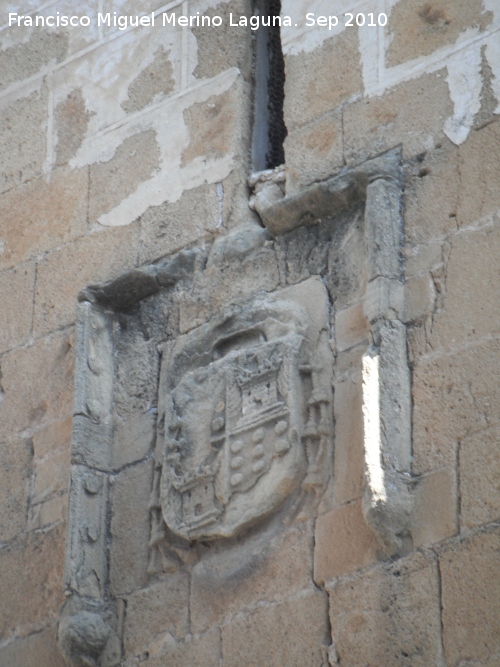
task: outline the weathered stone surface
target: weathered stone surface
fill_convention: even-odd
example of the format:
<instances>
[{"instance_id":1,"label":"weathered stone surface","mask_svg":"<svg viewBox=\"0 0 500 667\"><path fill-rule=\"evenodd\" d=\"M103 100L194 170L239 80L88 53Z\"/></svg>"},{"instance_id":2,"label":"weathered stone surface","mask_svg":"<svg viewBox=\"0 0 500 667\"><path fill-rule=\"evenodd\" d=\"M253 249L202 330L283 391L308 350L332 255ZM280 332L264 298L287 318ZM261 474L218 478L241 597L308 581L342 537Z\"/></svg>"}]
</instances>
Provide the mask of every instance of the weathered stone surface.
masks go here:
<instances>
[{"instance_id":1,"label":"weathered stone surface","mask_svg":"<svg viewBox=\"0 0 500 667\"><path fill-rule=\"evenodd\" d=\"M286 60L285 103L285 122L289 130L293 129L338 108L356 94L362 92L362 78L357 30L353 28L327 40L317 49L309 53L300 53L296 55L287 55ZM337 63L334 68L331 63Z\"/></svg>"},{"instance_id":2,"label":"weathered stone surface","mask_svg":"<svg viewBox=\"0 0 500 667\"><path fill-rule=\"evenodd\" d=\"M110 575L111 587L115 595L127 592L144 585L147 577L148 553L148 545L150 529L148 507L152 482L152 461L146 461L126 469L115 478L111 494L111 520Z\"/></svg>"},{"instance_id":3,"label":"weathered stone surface","mask_svg":"<svg viewBox=\"0 0 500 667\"><path fill-rule=\"evenodd\" d=\"M409 248L407 245L403 252L405 259L405 274L407 279L429 271L435 276L442 266L443 258L443 244L438 240L425 244Z\"/></svg>"},{"instance_id":4,"label":"weathered stone surface","mask_svg":"<svg viewBox=\"0 0 500 667\"><path fill-rule=\"evenodd\" d=\"M320 488L326 482L331 454L332 425L330 420L332 356L327 339L327 294L323 282L315 277L299 285L287 288L273 295L260 295L225 310L216 318L164 348L161 367L158 408L159 423L166 425L159 435L165 441L160 497L164 519L171 530L185 539L213 539L233 536L277 510L305 478L304 484ZM307 421L310 432L306 442L300 437ZM304 374L310 375L310 381L305 381Z\"/></svg>"},{"instance_id":5,"label":"weathered stone surface","mask_svg":"<svg viewBox=\"0 0 500 667\"><path fill-rule=\"evenodd\" d=\"M415 548L441 541L458 533L458 492L455 469L447 468L423 476L419 479L415 490L414 507L412 515L411 528L413 543Z\"/></svg>"},{"instance_id":6,"label":"weathered stone surface","mask_svg":"<svg viewBox=\"0 0 500 667\"><path fill-rule=\"evenodd\" d=\"M44 87L39 91L35 91L26 97L17 100L0 111L0 192L10 189L41 174L42 168L46 153L46 145L48 90Z\"/></svg>"},{"instance_id":7,"label":"weathered stone surface","mask_svg":"<svg viewBox=\"0 0 500 667\"><path fill-rule=\"evenodd\" d=\"M0 354L14 347L21 345L26 342L30 334L32 324L33 298L35 275L35 263L25 263L14 269L0 273L0 312L2 312L2 327L0 331Z\"/></svg>"},{"instance_id":8,"label":"weathered stone surface","mask_svg":"<svg viewBox=\"0 0 500 667\"><path fill-rule=\"evenodd\" d=\"M86 230L88 175L86 169L71 171L65 168L52 170L50 184L44 178L40 178L11 190L0 197L0 216L2 220L4 251L0 256L0 268L12 266L29 258L46 252L83 234Z\"/></svg>"},{"instance_id":9,"label":"weathered stone surface","mask_svg":"<svg viewBox=\"0 0 500 667\"><path fill-rule=\"evenodd\" d=\"M26 521L29 489L29 482L32 471L32 450L30 441L19 441L0 444L0 543L5 543L12 539L24 529Z\"/></svg>"},{"instance_id":10,"label":"weathered stone surface","mask_svg":"<svg viewBox=\"0 0 500 667\"><path fill-rule=\"evenodd\" d=\"M110 402L110 407L118 415L126 419L138 413L147 413L156 408L157 402L158 352L152 341L148 341L141 331L131 327L122 331L120 336L115 338L115 348L117 352L114 370L113 398Z\"/></svg>"},{"instance_id":11,"label":"weathered stone surface","mask_svg":"<svg viewBox=\"0 0 500 667\"><path fill-rule=\"evenodd\" d=\"M74 357L73 353L74 343L73 331L70 329L38 341L34 345L5 354L1 361L3 400L0 406L0 439L12 438L17 432L59 419L63 419L70 415L73 401L72 392Z\"/></svg>"},{"instance_id":12,"label":"weathered stone surface","mask_svg":"<svg viewBox=\"0 0 500 667\"><path fill-rule=\"evenodd\" d=\"M369 275L370 281L381 277L391 279L401 279L401 262L400 257L402 242L401 195L401 186L397 181L380 178L368 184L366 192L366 207L365 212L367 243L368 241Z\"/></svg>"},{"instance_id":13,"label":"weathered stone surface","mask_svg":"<svg viewBox=\"0 0 500 667\"><path fill-rule=\"evenodd\" d=\"M83 97L81 88L77 88L68 94L66 98L58 104L54 110L54 123L57 134L56 155L56 166L60 166L66 164L71 158L75 156L78 149L79 149L87 131L89 121L94 113L87 111Z\"/></svg>"},{"instance_id":14,"label":"weathered stone surface","mask_svg":"<svg viewBox=\"0 0 500 667\"><path fill-rule=\"evenodd\" d=\"M413 422L413 471L418 474L443 466L455 467L457 442L466 437L500 421L499 398L500 374L499 368L500 342L496 340L489 340L452 353L422 359L418 364L413 375L413 397L414 401Z\"/></svg>"},{"instance_id":15,"label":"weathered stone surface","mask_svg":"<svg viewBox=\"0 0 500 667\"><path fill-rule=\"evenodd\" d=\"M500 463L498 455L498 450L500 439L500 428L497 426L464 439L461 443L459 455L460 475L461 510L461 522L463 526L469 528L496 520L500 517Z\"/></svg>"},{"instance_id":16,"label":"weathered stone surface","mask_svg":"<svg viewBox=\"0 0 500 667\"><path fill-rule=\"evenodd\" d=\"M112 463L112 467L117 468L141 460L148 454L154 442L156 421L155 415L148 413L134 413L125 420L118 417L114 427Z\"/></svg>"},{"instance_id":17,"label":"weathered stone surface","mask_svg":"<svg viewBox=\"0 0 500 667\"><path fill-rule=\"evenodd\" d=\"M285 142L286 166L286 185L287 195L295 194L303 187L313 182L327 178L340 169L343 163L342 117L340 112L335 112L296 130L289 132Z\"/></svg>"},{"instance_id":18,"label":"weathered stone surface","mask_svg":"<svg viewBox=\"0 0 500 667\"><path fill-rule=\"evenodd\" d=\"M186 574L174 574L156 581L146 588L136 591L131 595L127 596L126 617L123 640L126 658L140 656L147 651L151 655L155 655L154 647L164 642L167 637L181 639L187 635L188 628L189 580Z\"/></svg>"},{"instance_id":19,"label":"weathered stone surface","mask_svg":"<svg viewBox=\"0 0 500 667\"><path fill-rule=\"evenodd\" d=\"M443 639L446 659L448 664L457 665L462 662L478 660L481 664L487 664L488 657L500 652L500 563L498 557L500 546L500 534L498 526L494 526L491 530L470 536L461 542L455 540L444 548L440 555L440 567L442 583L442 605Z\"/></svg>"},{"instance_id":20,"label":"weathered stone surface","mask_svg":"<svg viewBox=\"0 0 500 667\"><path fill-rule=\"evenodd\" d=\"M476 340L486 335L496 332L500 329L500 306L498 298L498 277L500 270L500 221L495 224L483 227L479 230L462 231L451 238L451 251L446 271L446 291L444 295L443 306L435 315L430 343L433 349L443 348L447 349Z\"/></svg>"},{"instance_id":21,"label":"weathered stone surface","mask_svg":"<svg viewBox=\"0 0 500 667\"><path fill-rule=\"evenodd\" d=\"M189 133L190 141L182 156L182 167L197 159L207 161L220 159L229 154L240 154L241 141L247 139L249 131L247 121L250 111L250 100L248 86L245 82L239 81L236 85L222 95L210 97L206 102L193 104L184 111L184 119Z\"/></svg>"},{"instance_id":22,"label":"weathered stone surface","mask_svg":"<svg viewBox=\"0 0 500 667\"><path fill-rule=\"evenodd\" d=\"M173 69L169 51L165 51L164 47L160 46L154 54L152 62L140 72L140 73L128 87L128 99L121 103L122 108L128 113L140 110L153 101L157 101L174 90L175 82L173 76Z\"/></svg>"},{"instance_id":23,"label":"weathered stone surface","mask_svg":"<svg viewBox=\"0 0 500 667\"><path fill-rule=\"evenodd\" d=\"M451 4L443 0L436 0L430 3L425 0L404 0L393 7L390 15L389 28L391 40L386 57L388 66L393 66L420 56L425 56L446 45L454 43L460 34L468 28L475 28L483 31L492 21L492 12L485 12L481 0L458 0Z\"/></svg>"},{"instance_id":24,"label":"weathered stone surface","mask_svg":"<svg viewBox=\"0 0 500 667\"><path fill-rule=\"evenodd\" d=\"M367 284L363 306L365 316L367 320L373 324L381 320L404 319L404 287L403 283L397 280L379 276Z\"/></svg>"},{"instance_id":25,"label":"weathered stone surface","mask_svg":"<svg viewBox=\"0 0 500 667\"><path fill-rule=\"evenodd\" d=\"M214 629L202 635L196 635L188 636L185 642L175 643L169 636L168 632L165 633L165 637L163 642L159 639L157 645L152 648L148 662L148 667L193 667L219 667L221 651L220 633L219 629ZM126 662L126 667L137 664L135 661L130 663Z\"/></svg>"},{"instance_id":26,"label":"weathered stone surface","mask_svg":"<svg viewBox=\"0 0 500 667\"><path fill-rule=\"evenodd\" d=\"M42 501L37 504L31 504L29 511L27 525L27 530L34 530L44 528L53 524L59 523L66 520L68 512L68 498L67 493L65 493Z\"/></svg>"},{"instance_id":27,"label":"weathered stone surface","mask_svg":"<svg viewBox=\"0 0 500 667\"><path fill-rule=\"evenodd\" d=\"M70 448L72 420L69 418L63 421L53 423L41 430L35 432L32 439L33 443L35 475L32 502L35 504L44 500L52 494L67 491L70 477Z\"/></svg>"},{"instance_id":28,"label":"weathered stone surface","mask_svg":"<svg viewBox=\"0 0 500 667\"><path fill-rule=\"evenodd\" d=\"M117 276L124 270L133 267L137 259L138 231L135 225L96 233L65 246L47 255L38 265L35 299L35 335L40 335L74 322L75 317L77 293L87 284L106 280Z\"/></svg>"},{"instance_id":29,"label":"weathered stone surface","mask_svg":"<svg viewBox=\"0 0 500 667\"><path fill-rule=\"evenodd\" d=\"M348 309L337 311L335 315L335 332L336 348L340 353L363 342L368 342L368 334L369 336L368 324L363 311L363 304L358 304Z\"/></svg>"},{"instance_id":30,"label":"weathered stone surface","mask_svg":"<svg viewBox=\"0 0 500 667\"><path fill-rule=\"evenodd\" d=\"M410 162L406 176L404 200L405 204L405 234L406 242L411 245L427 243L433 238L442 236L455 230L457 226L457 207L459 195L460 179L460 173L458 167L459 148L446 139L442 145L419 155Z\"/></svg>"},{"instance_id":31,"label":"weathered stone surface","mask_svg":"<svg viewBox=\"0 0 500 667\"><path fill-rule=\"evenodd\" d=\"M348 164L355 164L402 143L405 157L410 157L421 153L428 147L430 139L436 144L446 140L443 131L443 121L454 112L445 78L445 72L435 74L424 74L418 79L400 84L381 97L371 98L364 98L347 106L344 111L344 141L345 159Z\"/></svg>"},{"instance_id":32,"label":"weathered stone surface","mask_svg":"<svg viewBox=\"0 0 500 667\"><path fill-rule=\"evenodd\" d=\"M340 664L350 667L425 667L442 664L442 653L440 631L440 607L437 564L433 554L417 553L391 564L377 566L374 570L335 582L328 589L330 596L330 615L333 637Z\"/></svg>"},{"instance_id":33,"label":"weathered stone surface","mask_svg":"<svg viewBox=\"0 0 500 667\"><path fill-rule=\"evenodd\" d=\"M495 185L500 177L500 160L498 150L500 143L500 124L495 116L495 120L472 132L465 143L460 146L459 157L460 185L460 196L458 202L458 223L460 227L467 226L489 215L498 213L500 206L500 196Z\"/></svg>"},{"instance_id":34,"label":"weathered stone surface","mask_svg":"<svg viewBox=\"0 0 500 667\"><path fill-rule=\"evenodd\" d=\"M259 664L268 667L314 667L324 663L326 646L330 643L328 635L327 618L327 601L324 593L316 592L304 594L282 603L265 606L246 616L239 617L222 627L222 667L254 667Z\"/></svg>"},{"instance_id":35,"label":"weathered stone surface","mask_svg":"<svg viewBox=\"0 0 500 667\"><path fill-rule=\"evenodd\" d=\"M218 193L216 185L203 185L184 193L176 203L164 203L156 207L150 207L140 218L141 232L140 262L155 260L164 255L175 252L187 244L214 233L221 224L221 199ZM190 224L185 223L189 218Z\"/></svg>"},{"instance_id":36,"label":"weathered stone surface","mask_svg":"<svg viewBox=\"0 0 500 667\"><path fill-rule=\"evenodd\" d=\"M0 664L4 667L65 667L65 663L57 646L55 629L50 628L39 633L31 635L24 639L18 640L8 645L0 650Z\"/></svg>"},{"instance_id":37,"label":"weathered stone surface","mask_svg":"<svg viewBox=\"0 0 500 667\"><path fill-rule=\"evenodd\" d=\"M107 546L109 542L108 515L109 477L103 473L83 465L73 465L71 472L71 483L69 511L65 581L66 588L70 589L79 595L98 600L104 595L108 580L108 559Z\"/></svg>"},{"instance_id":38,"label":"weathered stone surface","mask_svg":"<svg viewBox=\"0 0 500 667\"><path fill-rule=\"evenodd\" d=\"M367 524L363 513L361 500L357 500L337 508L319 517L316 522L314 560L314 580L319 585L343 575L349 574L358 570L384 556L385 551L375 532Z\"/></svg>"},{"instance_id":39,"label":"weathered stone surface","mask_svg":"<svg viewBox=\"0 0 500 667\"><path fill-rule=\"evenodd\" d=\"M74 596L68 598L63 608L58 628L58 646L69 664L77 667L89 665L98 665L102 667L119 667L121 655L121 641L116 632L117 619L116 606L106 604L101 601L91 601L86 598ZM117 606L123 608L123 601L119 601Z\"/></svg>"},{"instance_id":40,"label":"weathered stone surface","mask_svg":"<svg viewBox=\"0 0 500 667\"><path fill-rule=\"evenodd\" d=\"M361 496L364 482L363 422L362 406L361 357L364 350L363 345L350 355L338 355L337 363L343 364L345 360L353 365L346 371L341 371L339 364L336 370L337 379L334 386L335 441L334 476L335 499L337 504L341 505Z\"/></svg>"},{"instance_id":41,"label":"weathered stone surface","mask_svg":"<svg viewBox=\"0 0 500 667\"><path fill-rule=\"evenodd\" d=\"M269 602L277 601L311 587L311 573L312 533L310 524L304 523L287 529L285 534L275 536L261 535L246 538L241 544L231 546L227 549L216 549L214 553L207 553L193 569L191 589L190 615L193 632L201 632L242 610L251 608L264 601Z\"/></svg>"},{"instance_id":42,"label":"weathered stone surface","mask_svg":"<svg viewBox=\"0 0 500 667\"><path fill-rule=\"evenodd\" d=\"M243 15L250 16L252 12L249 0L233 0L228 2L223 2L203 11L203 16L218 16L222 17L222 25L214 31L212 26L193 27L192 32L196 38L197 44L197 64L193 72L194 76L198 78L211 78L231 67L237 67L248 82L252 77L250 52L251 48L251 34L247 28L230 26L230 12L234 17Z\"/></svg>"},{"instance_id":43,"label":"weathered stone surface","mask_svg":"<svg viewBox=\"0 0 500 667\"><path fill-rule=\"evenodd\" d=\"M245 246L249 239L245 234L234 242L226 243L226 237L222 237L213 246L206 270L200 280L196 281L192 293L180 292L176 294L179 310L179 329L182 334L210 320L215 312L222 311L230 300L244 300L256 292L271 292L279 286L279 274L274 249L270 247L261 247L265 240L265 236L259 232L257 239L253 234L253 230L249 230L252 244L256 244L252 252L242 256L239 264L234 263L234 257L238 255L238 240ZM232 262L223 260L226 253ZM218 255L213 262L212 255ZM240 233L236 229L235 236Z\"/></svg>"},{"instance_id":44,"label":"weathered stone surface","mask_svg":"<svg viewBox=\"0 0 500 667\"><path fill-rule=\"evenodd\" d=\"M84 301L77 306L76 341L75 396L71 455L74 463L82 463L101 470L109 469L111 462L113 385L114 363L112 333L112 316L94 304Z\"/></svg>"},{"instance_id":45,"label":"weathered stone surface","mask_svg":"<svg viewBox=\"0 0 500 667\"><path fill-rule=\"evenodd\" d=\"M88 215L90 223L94 223L134 192L142 182L150 179L156 172L160 165L160 154L154 130L148 130L134 135L124 140L110 160L91 165L89 175L89 204Z\"/></svg>"},{"instance_id":46,"label":"weathered stone surface","mask_svg":"<svg viewBox=\"0 0 500 667\"><path fill-rule=\"evenodd\" d=\"M32 533L7 545L0 549L0 589L2 593L2 603L0 607L0 637L7 638L11 635L25 635L42 627L57 614L63 601L62 574L63 570L65 529L62 524L45 533Z\"/></svg>"},{"instance_id":47,"label":"weathered stone surface","mask_svg":"<svg viewBox=\"0 0 500 667\"><path fill-rule=\"evenodd\" d=\"M38 30L32 31L28 39L2 50L0 58L0 70L5 73L0 84L0 89L4 89L11 84L33 76L51 61L62 62L68 50L68 36L62 32ZM18 25L18 31L22 29Z\"/></svg>"},{"instance_id":48,"label":"weathered stone surface","mask_svg":"<svg viewBox=\"0 0 500 667\"><path fill-rule=\"evenodd\" d=\"M436 297L436 291L434 282L430 274L426 274L422 276L415 276L407 280L405 284L404 299L404 314L403 321L408 322L413 322L422 318L430 314L434 309Z\"/></svg>"}]
</instances>

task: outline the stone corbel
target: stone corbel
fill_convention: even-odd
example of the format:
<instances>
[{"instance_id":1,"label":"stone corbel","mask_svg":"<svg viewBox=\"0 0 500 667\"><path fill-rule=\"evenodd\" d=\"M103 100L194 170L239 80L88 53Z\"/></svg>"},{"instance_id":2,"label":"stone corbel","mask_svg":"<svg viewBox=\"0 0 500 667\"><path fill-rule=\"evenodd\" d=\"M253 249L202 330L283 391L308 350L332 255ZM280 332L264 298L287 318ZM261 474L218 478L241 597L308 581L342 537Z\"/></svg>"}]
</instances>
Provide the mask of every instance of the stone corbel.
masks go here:
<instances>
[{"instance_id":1,"label":"stone corbel","mask_svg":"<svg viewBox=\"0 0 500 667\"><path fill-rule=\"evenodd\" d=\"M301 226L313 224L324 218L333 218L365 201L365 229L368 252L368 280L364 301L364 312L370 327L371 343L363 358L363 413L366 492L363 507L366 520L382 541L389 555L406 551L410 535L412 505L411 454L411 395L404 320L404 282L402 258L403 225L401 211L402 182L400 149L396 149L325 181L313 184L297 194L276 200L267 206L263 198L258 209L263 222L272 236L279 236Z\"/></svg>"}]
</instances>

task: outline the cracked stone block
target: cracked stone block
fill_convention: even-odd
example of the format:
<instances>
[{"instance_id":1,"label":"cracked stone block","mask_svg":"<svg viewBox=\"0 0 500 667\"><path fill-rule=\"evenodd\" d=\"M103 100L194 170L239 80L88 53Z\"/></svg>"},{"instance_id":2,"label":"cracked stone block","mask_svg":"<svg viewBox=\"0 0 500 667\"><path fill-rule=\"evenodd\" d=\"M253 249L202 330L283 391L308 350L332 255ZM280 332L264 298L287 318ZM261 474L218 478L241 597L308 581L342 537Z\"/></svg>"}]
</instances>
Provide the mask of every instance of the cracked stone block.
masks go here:
<instances>
[{"instance_id":1,"label":"cracked stone block","mask_svg":"<svg viewBox=\"0 0 500 667\"><path fill-rule=\"evenodd\" d=\"M448 349L472 342L500 330L500 307L498 299L498 277L500 270L500 224L497 222L477 230L464 231L451 238L451 249L445 275L446 285L443 300L443 307L435 314L433 327L429 342L434 350L441 348Z\"/></svg>"}]
</instances>

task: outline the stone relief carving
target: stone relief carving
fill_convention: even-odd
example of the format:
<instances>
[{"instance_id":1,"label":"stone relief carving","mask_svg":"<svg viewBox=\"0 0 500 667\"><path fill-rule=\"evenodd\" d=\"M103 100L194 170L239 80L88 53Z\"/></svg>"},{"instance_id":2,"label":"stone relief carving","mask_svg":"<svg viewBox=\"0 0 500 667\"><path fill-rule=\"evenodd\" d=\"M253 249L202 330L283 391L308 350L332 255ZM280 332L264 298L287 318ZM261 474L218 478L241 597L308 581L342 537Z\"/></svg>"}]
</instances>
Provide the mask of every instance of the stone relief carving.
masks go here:
<instances>
[{"instance_id":1,"label":"stone relief carving","mask_svg":"<svg viewBox=\"0 0 500 667\"><path fill-rule=\"evenodd\" d=\"M326 334L326 289L318 279L311 279L300 289L287 289L273 296L261 296L235 308L221 318L179 338L173 346L165 346L160 376L157 463L151 503L152 525L150 573L168 569L171 563L166 552L161 517L172 532L186 539L214 539L232 536L279 508L301 482L304 490L314 489L320 494L327 480L325 463L332 449L331 396L330 378L333 361ZM311 304L323 303L323 325L316 312L313 319L302 303L307 293Z\"/></svg>"},{"instance_id":2,"label":"stone relief carving","mask_svg":"<svg viewBox=\"0 0 500 667\"><path fill-rule=\"evenodd\" d=\"M272 174L273 197L258 194L258 209L267 230L254 225L239 229L215 242L208 254L203 247L187 249L157 263L130 271L107 285L89 287L81 293L73 446L73 463L66 576L68 599L60 626L60 646L73 664L111 667L120 664L120 606L110 587L110 489L123 466L154 456L154 471L149 508L149 576L179 568L179 544L230 540L278 513L310 518L332 480L334 435L332 389L335 350L331 308L336 293L344 309L348 298L363 303L371 338L364 360L364 397L375 396L378 430L373 443L367 436L374 413L365 409L366 519L392 554L403 551L411 512L410 473L410 395L402 280L399 152L394 152L289 197L281 197L282 173ZM147 340L140 350L158 349L161 369L156 404L150 409L139 400L124 423L141 425L128 436L126 456L118 455L113 403L117 385L125 379L118 372L117 354L135 355L133 340ZM249 284L241 297L241 277L235 287L223 281L257 258L270 257L275 264L267 277ZM165 330L166 312L178 307L178 321ZM139 458L133 459L133 438L145 437ZM132 335L119 339L121 324L127 321ZM362 271L353 267L354 257L363 263ZM145 360L141 377L148 377Z\"/></svg>"}]
</instances>

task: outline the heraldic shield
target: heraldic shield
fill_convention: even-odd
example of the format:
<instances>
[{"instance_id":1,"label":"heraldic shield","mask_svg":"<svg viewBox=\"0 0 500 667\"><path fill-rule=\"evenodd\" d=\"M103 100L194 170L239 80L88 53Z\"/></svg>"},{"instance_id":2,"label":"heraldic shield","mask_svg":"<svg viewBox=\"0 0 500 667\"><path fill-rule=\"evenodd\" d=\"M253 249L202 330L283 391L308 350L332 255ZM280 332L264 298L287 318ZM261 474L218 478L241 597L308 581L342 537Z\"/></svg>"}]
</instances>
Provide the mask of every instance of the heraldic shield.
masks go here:
<instances>
[{"instance_id":1,"label":"heraldic shield","mask_svg":"<svg viewBox=\"0 0 500 667\"><path fill-rule=\"evenodd\" d=\"M331 365L319 357L331 356L330 349L321 351L326 338L305 308L295 299L290 299L294 288L288 288L272 298L265 296L235 307L215 322L204 325L164 347L160 379L158 444L162 446L161 462L160 501L164 521L175 534L190 540L229 537L278 509L306 476L312 486L321 485L321 461L325 458L331 436L330 394L322 385L321 376L330 376ZM324 288L317 280L310 286L321 293Z\"/></svg>"}]
</instances>

